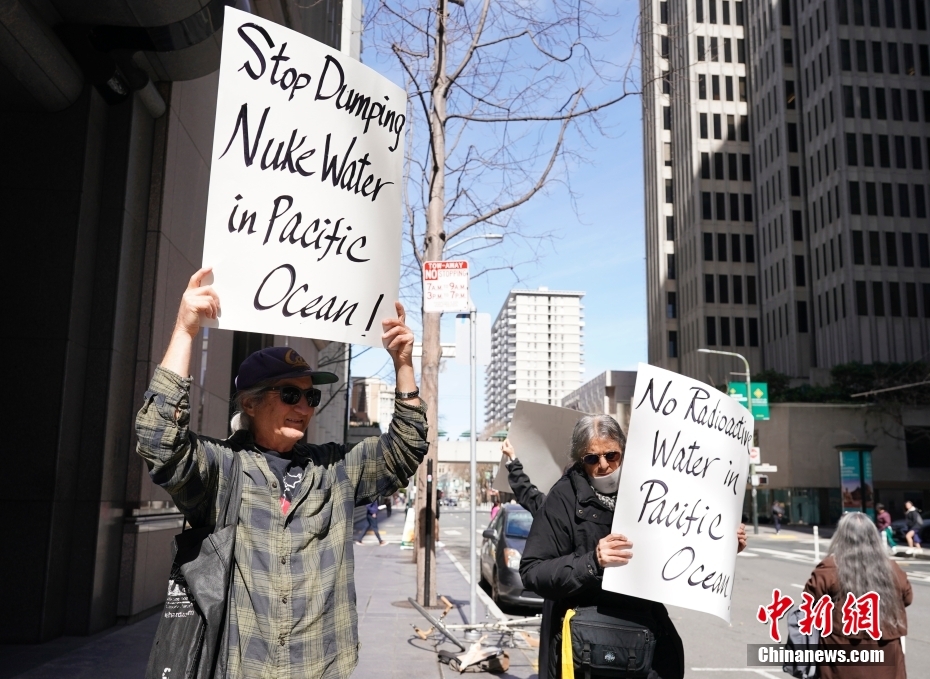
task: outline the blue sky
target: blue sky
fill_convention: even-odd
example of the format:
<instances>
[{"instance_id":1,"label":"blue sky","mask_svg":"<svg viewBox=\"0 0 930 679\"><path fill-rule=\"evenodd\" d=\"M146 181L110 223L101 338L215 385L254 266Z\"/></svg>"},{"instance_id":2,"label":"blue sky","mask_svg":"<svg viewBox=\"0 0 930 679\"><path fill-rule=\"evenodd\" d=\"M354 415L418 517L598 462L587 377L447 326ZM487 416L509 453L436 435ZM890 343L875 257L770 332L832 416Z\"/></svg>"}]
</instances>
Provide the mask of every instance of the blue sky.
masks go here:
<instances>
[{"instance_id":1,"label":"blue sky","mask_svg":"<svg viewBox=\"0 0 930 679\"><path fill-rule=\"evenodd\" d=\"M567 189L560 182L551 185L546 195L538 195L520 210L520 220L530 232L553 231L553 238L544 243L536 260L514 271L494 271L472 281L471 293L479 311L489 313L493 322L510 289L540 287L585 291L584 381L606 370L633 369L638 361L646 361L645 263L641 99L634 95L611 108L606 120L609 126L606 136L588 138L592 146L584 152L585 162L574 164L567 170L577 199L573 208ZM440 375L440 425L452 438L469 429L469 366L446 360ZM633 51L632 30L636 15L636 4L625 2L617 19L615 48L618 53L628 55ZM358 376L391 373L385 352L371 349L352 361L352 374ZM454 314L445 314L442 323L442 342L454 342ZM478 371L478 428L482 427L484 406L483 368ZM365 63L393 78L389 65L379 63L366 52ZM507 240L496 248L519 248L521 244ZM526 259L521 251L506 253L515 260Z\"/></svg>"}]
</instances>

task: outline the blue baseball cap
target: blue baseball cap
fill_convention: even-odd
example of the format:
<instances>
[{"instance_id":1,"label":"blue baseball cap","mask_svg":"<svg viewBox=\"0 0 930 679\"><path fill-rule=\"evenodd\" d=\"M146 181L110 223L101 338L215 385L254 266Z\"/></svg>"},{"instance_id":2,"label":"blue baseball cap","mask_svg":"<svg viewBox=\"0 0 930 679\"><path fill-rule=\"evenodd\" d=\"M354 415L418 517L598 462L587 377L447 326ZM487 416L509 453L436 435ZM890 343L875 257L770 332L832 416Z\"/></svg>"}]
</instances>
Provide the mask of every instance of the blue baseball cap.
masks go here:
<instances>
[{"instance_id":1,"label":"blue baseball cap","mask_svg":"<svg viewBox=\"0 0 930 679\"><path fill-rule=\"evenodd\" d=\"M298 352L288 347L271 347L254 352L245 359L240 366L235 382L236 389L240 391L248 389L263 381L299 377L311 377L314 386L338 382L338 377L334 373L314 370Z\"/></svg>"}]
</instances>

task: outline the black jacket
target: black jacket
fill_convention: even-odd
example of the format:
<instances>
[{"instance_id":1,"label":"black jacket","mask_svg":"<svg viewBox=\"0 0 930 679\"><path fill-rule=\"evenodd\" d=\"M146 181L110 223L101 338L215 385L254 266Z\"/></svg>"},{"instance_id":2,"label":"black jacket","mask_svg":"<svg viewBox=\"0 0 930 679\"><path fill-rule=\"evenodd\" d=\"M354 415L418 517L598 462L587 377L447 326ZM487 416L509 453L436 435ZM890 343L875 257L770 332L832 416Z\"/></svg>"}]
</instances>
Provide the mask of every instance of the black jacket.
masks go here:
<instances>
[{"instance_id":1,"label":"black jacket","mask_svg":"<svg viewBox=\"0 0 930 679\"><path fill-rule=\"evenodd\" d=\"M598 542L611 532L613 511L605 507L597 497L580 467L574 467L553 486L542 508L536 515L522 555L520 573L525 587L554 602L552 628L548 631L547 658L539 657L539 679L557 679L560 674L560 648L555 642L565 611L576 606L603 605L622 612L623 616L648 625L658 638L653 667L662 679L681 679L684 674L684 655L681 640L663 604L601 590L603 570L597 562L595 550Z\"/></svg>"},{"instance_id":2,"label":"black jacket","mask_svg":"<svg viewBox=\"0 0 930 679\"><path fill-rule=\"evenodd\" d=\"M545 494L532 484L528 476L523 470L523 464L516 458L506 465L508 470L508 481L515 496L516 502L535 516L542 506L546 498Z\"/></svg>"}]
</instances>

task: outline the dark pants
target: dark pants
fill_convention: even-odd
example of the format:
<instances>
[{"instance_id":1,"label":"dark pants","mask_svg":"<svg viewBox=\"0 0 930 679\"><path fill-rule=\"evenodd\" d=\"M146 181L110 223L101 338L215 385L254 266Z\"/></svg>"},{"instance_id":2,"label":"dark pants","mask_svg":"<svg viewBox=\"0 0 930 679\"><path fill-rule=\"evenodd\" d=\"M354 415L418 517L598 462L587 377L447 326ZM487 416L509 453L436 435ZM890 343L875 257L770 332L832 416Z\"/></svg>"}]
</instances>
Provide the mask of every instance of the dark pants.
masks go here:
<instances>
[{"instance_id":1,"label":"dark pants","mask_svg":"<svg viewBox=\"0 0 930 679\"><path fill-rule=\"evenodd\" d=\"M780 530L780 522L782 517L781 514L775 513L774 512L773 517L776 532L777 534Z\"/></svg>"},{"instance_id":2,"label":"dark pants","mask_svg":"<svg viewBox=\"0 0 930 679\"><path fill-rule=\"evenodd\" d=\"M383 541L378 530L378 520L376 515L367 515L368 526L368 530L372 530L379 542L383 542Z\"/></svg>"}]
</instances>

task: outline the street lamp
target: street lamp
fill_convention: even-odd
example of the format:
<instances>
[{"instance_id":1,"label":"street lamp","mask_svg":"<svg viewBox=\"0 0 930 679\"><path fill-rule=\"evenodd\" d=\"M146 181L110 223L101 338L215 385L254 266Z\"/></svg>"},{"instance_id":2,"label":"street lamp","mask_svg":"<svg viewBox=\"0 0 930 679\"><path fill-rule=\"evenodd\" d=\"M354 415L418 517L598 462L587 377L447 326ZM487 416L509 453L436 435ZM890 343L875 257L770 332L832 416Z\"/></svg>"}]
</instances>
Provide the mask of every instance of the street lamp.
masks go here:
<instances>
[{"instance_id":1,"label":"street lamp","mask_svg":"<svg viewBox=\"0 0 930 679\"><path fill-rule=\"evenodd\" d=\"M483 234L466 237L452 244L446 244L444 248L444 252L455 248L468 241L477 239L496 240L502 240L505 236L501 234Z\"/></svg>"},{"instance_id":2,"label":"street lamp","mask_svg":"<svg viewBox=\"0 0 930 679\"><path fill-rule=\"evenodd\" d=\"M724 355L736 357L742 360L745 366L745 372L747 408L752 415L751 397L751 379L749 362L744 356L739 353L701 348L696 350L700 353ZM757 498L757 488L752 482L755 464L750 463L750 475L752 506L752 511L754 534L758 535L759 531Z\"/></svg>"}]
</instances>

